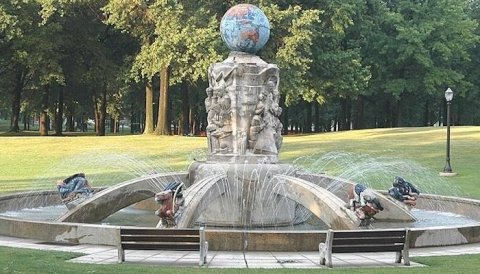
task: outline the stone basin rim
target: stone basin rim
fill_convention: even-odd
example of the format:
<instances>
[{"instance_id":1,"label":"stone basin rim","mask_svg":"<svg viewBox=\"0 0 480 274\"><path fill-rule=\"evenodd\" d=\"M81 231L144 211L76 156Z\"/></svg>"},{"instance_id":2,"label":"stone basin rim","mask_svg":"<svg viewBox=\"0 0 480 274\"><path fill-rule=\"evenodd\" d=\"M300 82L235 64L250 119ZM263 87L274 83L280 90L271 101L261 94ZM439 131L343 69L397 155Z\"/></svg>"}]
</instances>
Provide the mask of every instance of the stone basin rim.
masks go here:
<instances>
[{"instance_id":1,"label":"stone basin rim","mask_svg":"<svg viewBox=\"0 0 480 274\"><path fill-rule=\"evenodd\" d=\"M283 231L273 230L228 230L213 228L207 228L207 238L211 250L242 251L312 251L318 250L318 243L324 241L326 236L326 230L312 230L308 231L302 230ZM42 242L64 242L80 244L105 245L116 246L118 242L117 235L120 225L104 225L50 221L39 221L0 216L0 235L38 240ZM415 228L411 228L412 233L410 244L412 248L419 247L442 246L476 243L480 242L480 221L476 224L449 226L438 226ZM460 209L469 214L475 221L480 219L480 201L468 198L424 194L421 199L435 207ZM19 199L28 195L38 195L52 198L50 205L58 204L58 195L53 191L31 191L26 193L13 193L0 196L0 211L5 212L4 205L14 199ZM248 247L244 250L244 242L248 238ZM451 213L461 214L457 211Z\"/></svg>"}]
</instances>

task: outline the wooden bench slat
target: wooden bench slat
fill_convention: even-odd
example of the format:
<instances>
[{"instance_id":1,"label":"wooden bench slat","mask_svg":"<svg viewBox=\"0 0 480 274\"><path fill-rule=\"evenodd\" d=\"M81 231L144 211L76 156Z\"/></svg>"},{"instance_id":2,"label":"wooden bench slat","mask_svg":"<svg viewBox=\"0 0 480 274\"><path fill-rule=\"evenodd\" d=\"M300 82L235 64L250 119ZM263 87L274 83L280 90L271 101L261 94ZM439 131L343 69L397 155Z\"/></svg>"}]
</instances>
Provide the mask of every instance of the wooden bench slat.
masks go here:
<instances>
[{"instance_id":1,"label":"wooden bench slat","mask_svg":"<svg viewBox=\"0 0 480 274\"><path fill-rule=\"evenodd\" d=\"M354 246L333 246L332 248L332 252L335 253L349 253L368 252L397 252L402 250L403 249L403 245L359 245L361 246L356 245Z\"/></svg>"},{"instance_id":2,"label":"wooden bench slat","mask_svg":"<svg viewBox=\"0 0 480 274\"><path fill-rule=\"evenodd\" d=\"M192 250L193 251L198 251L200 247L200 243L190 244L166 243L156 243L148 244L144 243L140 244L134 243L122 243L122 248L126 250L158 250L156 249L163 250L161 249L167 250L171 250L188 251Z\"/></svg>"},{"instance_id":3,"label":"wooden bench slat","mask_svg":"<svg viewBox=\"0 0 480 274\"><path fill-rule=\"evenodd\" d=\"M402 244L402 246L405 241L405 238L354 238L338 239L334 238L333 241L333 245L355 245L382 244Z\"/></svg>"},{"instance_id":4,"label":"wooden bench slat","mask_svg":"<svg viewBox=\"0 0 480 274\"><path fill-rule=\"evenodd\" d=\"M175 242L199 242L201 237L197 236L181 236L181 237L174 235L171 236L167 235L158 236L144 235L127 235L123 236L122 234L121 238L121 242L129 241L146 242L166 242L170 241Z\"/></svg>"},{"instance_id":5,"label":"wooden bench slat","mask_svg":"<svg viewBox=\"0 0 480 274\"><path fill-rule=\"evenodd\" d=\"M120 234L123 235L131 235L129 234L136 235L195 235L199 236L199 230L191 229L144 229L131 228L127 229L121 229Z\"/></svg>"},{"instance_id":6,"label":"wooden bench slat","mask_svg":"<svg viewBox=\"0 0 480 274\"><path fill-rule=\"evenodd\" d=\"M356 238L377 237L405 237L405 231L403 230L382 231L377 231L371 230L373 231L363 230L356 230L354 231L335 231L335 238Z\"/></svg>"}]
</instances>

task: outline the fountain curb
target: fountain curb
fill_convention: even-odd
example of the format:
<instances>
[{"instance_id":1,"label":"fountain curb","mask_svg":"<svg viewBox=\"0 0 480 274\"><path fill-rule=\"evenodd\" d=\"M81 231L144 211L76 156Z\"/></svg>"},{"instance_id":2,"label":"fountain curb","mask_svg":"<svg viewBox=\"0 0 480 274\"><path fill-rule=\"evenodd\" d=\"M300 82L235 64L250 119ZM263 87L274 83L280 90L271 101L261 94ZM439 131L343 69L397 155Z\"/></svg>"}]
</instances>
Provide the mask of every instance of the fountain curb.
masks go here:
<instances>
[{"instance_id":1,"label":"fountain curb","mask_svg":"<svg viewBox=\"0 0 480 274\"><path fill-rule=\"evenodd\" d=\"M210 250L239 251L269 251L273 250L280 251L311 251L318 250L318 244L325 239L327 230L307 231L254 231L209 229L207 226L206 235ZM119 240L117 236L119 226L101 225L78 223L56 222L24 220L7 217L0 217L0 235L33 239L44 242L60 242L74 244L98 244L116 246ZM410 247L432 247L476 243L480 242L480 221L478 224L446 227L411 228L411 234ZM429 205L435 209L452 209L453 213L463 214L476 219L480 218L480 200L436 195L430 195L424 194L419 200L419 207ZM41 191L37 192L29 192L28 196L37 194L43 196L42 204L59 203L58 194L53 191ZM0 197L0 209L5 210L5 203L12 205L12 199L25 198L25 195L16 193ZM244 242L248 238L247 246Z\"/></svg>"}]
</instances>

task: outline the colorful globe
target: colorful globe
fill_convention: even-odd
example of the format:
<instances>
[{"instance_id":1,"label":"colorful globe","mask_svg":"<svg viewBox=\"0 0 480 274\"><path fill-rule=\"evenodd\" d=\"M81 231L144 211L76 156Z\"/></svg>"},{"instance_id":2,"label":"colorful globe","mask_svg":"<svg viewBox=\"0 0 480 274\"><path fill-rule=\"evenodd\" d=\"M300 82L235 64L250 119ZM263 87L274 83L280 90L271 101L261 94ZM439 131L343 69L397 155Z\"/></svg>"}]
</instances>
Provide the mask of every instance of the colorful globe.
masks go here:
<instances>
[{"instance_id":1,"label":"colorful globe","mask_svg":"<svg viewBox=\"0 0 480 274\"><path fill-rule=\"evenodd\" d=\"M223 40L227 45L230 50L250 53L254 54L259 50L267 43L270 33L270 25L268 20L262 10L255 6L250 4L240 4L231 8L226 12L221 21L220 28L221 36Z\"/></svg>"}]
</instances>

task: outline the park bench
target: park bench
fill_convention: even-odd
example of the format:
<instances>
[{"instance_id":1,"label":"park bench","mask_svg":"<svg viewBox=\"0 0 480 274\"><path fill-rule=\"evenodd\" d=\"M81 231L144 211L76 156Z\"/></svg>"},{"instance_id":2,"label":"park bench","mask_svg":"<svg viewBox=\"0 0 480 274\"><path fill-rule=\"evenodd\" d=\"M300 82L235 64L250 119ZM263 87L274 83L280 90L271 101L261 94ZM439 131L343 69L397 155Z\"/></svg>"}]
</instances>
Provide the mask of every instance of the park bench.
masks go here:
<instances>
[{"instance_id":1,"label":"park bench","mask_svg":"<svg viewBox=\"0 0 480 274\"><path fill-rule=\"evenodd\" d=\"M332 268L332 253L353 253L376 252L396 252L396 263L401 263L402 257L405 265L410 265L409 254L409 237L410 229L406 229L376 230L330 230L328 231L325 243L320 243L319 247L320 255L320 264Z\"/></svg>"},{"instance_id":2,"label":"park bench","mask_svg":"<svg viewBox=\"0 0 480 274\"><path fill-rule=\"evenodd\" d=\"M168 229L146 228L123 228L119 228L120 240L118 247L118 262L120 263L125 261L125 250L160 250L183 251L200 251L200 256L199 265L201 266L205 264L208 250L208 243L205 239L205 231L203 226L198 229Z\"/></svg>"}]
</instances>

